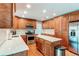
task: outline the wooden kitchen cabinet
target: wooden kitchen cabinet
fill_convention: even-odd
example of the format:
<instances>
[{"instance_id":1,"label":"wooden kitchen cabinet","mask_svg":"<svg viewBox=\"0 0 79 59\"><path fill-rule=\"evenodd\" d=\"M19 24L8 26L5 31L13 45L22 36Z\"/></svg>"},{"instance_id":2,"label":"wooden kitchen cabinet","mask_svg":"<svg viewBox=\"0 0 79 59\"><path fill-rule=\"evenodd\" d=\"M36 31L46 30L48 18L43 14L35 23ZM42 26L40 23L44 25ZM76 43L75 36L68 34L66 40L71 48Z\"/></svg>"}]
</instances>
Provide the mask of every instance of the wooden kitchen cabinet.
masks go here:
<instances>
[{"instance_id":1,"label":"wooden kitchen cabinet","mask_svg":"<svg viewBox=\"0 0 79 59\"><path fill-rule=\"evenodd\" d=\"M39 39L39 44L40 42L39 47L39 49L42 53L43 49L43 41L45 40Z\"/></svg>"},{"instance_id":2,"label":"wooden kitchen cabinet","mask_svg":"<svg viewBox=\"0 0 79 59\"><path fill-rule=\"evenodd\" d=\"M43 47L44 49L43 43L44 45L44 40L43 40L39 38L35 38L36 46L39 51L43 53Z\"/></svg>"},{"instance_id":3,"label":"wooden kitchen cabinet","mask_svg":"<svg viewBox=\"0 0 79 59\"><path fill-rule=\"evenodd\" d=\"M40 49L39 50L40 46L39 38L35 38L36 46L36 47L39 51ZM39 43L38 44L38 42L39 42Z\"/></svg>"},{"instance_id":4,"label":"wooden kitchen cabinet","mask_svg":"<svg viewBox=\"0 0 79 59\"><path fill-rule=\"evenodd\" d=\"M43 29L50 29L52 27L48 25L50 25L50 24L47 20L45 23L44 21L42 25Z\"/></svg>"},{"instance_id":5,"label":"wooden kitchen cabinet","mask_svg":"<svg viewBox=\"0 0 79 59\"><path fill-rule=\"evenodd\" d=\"M68 35L69 37L68 33L69 35L68 31L69 33L69 28L68 30L69 26L69 22L75 21L79 21L79 10L77 11L76 11L66 14L53 18L52 18L49 20L47 20L43 21L43 28L48 28L46 27L55 29L55 35L53 36L57 37L62 38L62 45L66 47L70 46L69 45L69 40ZM48 26L47 27L47 25L48 25ZM51 35L52 35L52 34L51 33Z\"/></svg>"},{"instance_id":6,"label":"wooden kitchen cabinet","mask_svg":"<svg viewBox=\"0 0 79 59\"><path fill-rule=\"evenodd\" d=\"M36 37L35 40L36 44L36 48L45 56L54 56L54 50L55 52L54 48L57 46L61 45L61 43L60 42L62 41L55 42L53 42L53 43L43 39L39 38Z\"/></svg>"},{"instance_id":7,"label":"wooden kitchen cabinet","mask_svg":"<svg viewBox=\"0 0 79 59\"><path fill-rule=\"evenodd\" d=\"M13 4L9 3L0 3L0 28L12 28L13 24L12 26L13 16Z\"/></svg>"},{"instance_id":8,"label":"wooden kitchen cabinet","mask_svg":"<svg viewBox=\"0 0 79 59\"><path fill-rule=\"evenodd\" d=\"M34 30L36 27L36 21L31 19L26 19L15 16L14 15L13 22L13 28L18 29L28 29L25 27L29 25L33 26Z\"/></svg>"},{"instance_id":9,"label":"wooden kitchen cabinet","mask_svg":"<svg viewBox=\"0 0 79 59\"><path fill-rule=\"evenodd\" d=\"M43 29L52 29L51 25L52 25L51 21L46 21L45 23L44 21L42 25ZM50 26L49 27L49 25L50 25Z\"/></svg>"},{"instance_id":10,"label":"wooden kitchen cabinet","mask_svg":"<svg viewBox=\"0 0 79 59\"><path fill-rule=\"evenodd\" d=\"M52 51L51 47L51 43L49 41L45 41L44 46L44 55L47 56L51 56L51 51L52 53L51 49Z\"/></svg>"},{"instance_id":11,"label":"wooden kitchen cabinet","mask_svg":"<svg viewBox=\"0 0 79 59\"><path fill-rule=\"evenodd\" d=\"M18 22L18 28L21 29L25 29L26 27L26 21L22 19L19 19Z\"/></svg>"},{"instance_id":12,"label":"wooden kitchen cabinet","mask_svg":"<svg viewBox=\"0 0 79 59\"><path fill-rule=\"evenodd\" d=\"M57 37L62 38L62 43L61 44L66 47L68 47L66 48L73 52L72 48L71 50L70 48L69 35L69 22L79 21L79 10L78 10L67 14L66 14L53 18L51 18L51 19L47 21L48 20L43 21L43 28L51 27L51 28L55 29L55 35L53 36ZM48 24L49 23L48 27L46 24ZM45 25L46 25L46 26L45 27ZM52 35L52 34L51 33L51 35ZM75 52L74 51L74 53L75 53Z\"/></svg>"},{"instance_id":13,"label":"wooden kitchen cabinet","mask_svg":"<svg viewBox=\"0 0 79 59\"><path fill-rule=\"evenodd\" d=\"M27 39L26 35L21 35L21 36L25 43L27 43Z\"/></svg>"}]
</instances>

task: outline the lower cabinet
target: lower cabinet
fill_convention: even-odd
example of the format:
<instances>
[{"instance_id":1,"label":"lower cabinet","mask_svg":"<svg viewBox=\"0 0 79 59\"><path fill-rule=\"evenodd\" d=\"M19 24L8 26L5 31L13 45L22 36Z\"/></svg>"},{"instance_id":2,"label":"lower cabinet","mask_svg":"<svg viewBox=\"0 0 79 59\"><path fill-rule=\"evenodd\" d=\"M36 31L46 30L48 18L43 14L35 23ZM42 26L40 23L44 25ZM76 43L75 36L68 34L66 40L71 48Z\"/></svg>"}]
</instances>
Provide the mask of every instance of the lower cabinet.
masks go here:
<instances>
[{"instance_id":1,"label":"lower cabinet","mask_svg":"<svg viewBox=\"0 0 79 59\"><path fill-rule=\"evenodd\" d=\"M53 43L43 39L39 38L35 38L36 46L37 49L45 56L54 56L54 48L59 45L60 45L60 42L55 42L55 45L53 41Z\"/></svg>"},{"instance_id":2,"label":"lower cabinet","mask_svg":"<svg viewBox=\"0 0 79 59\"><path fill-rule=\"evenodd\" d=\"M41 38L36 38L35 40L37 49L42 53L43 53L43 51L44 45L43 47L44 43L44 40L40 39Z\"/></svg>"},{"instance_id":3,"label":"lower cabinet","mask_svg":"<svg viewBox=\"0 0 79 59\"><path fill-rule=\"evenodd\" d=\"M44 55L49 56L50 56L51 50L51 49L50 45L45 43L44 50Z\"/></svg>"},{"instance_id":4,"label":"lower cabinet","mask_svg":"<svg viewBox=\"0 0 79 59\"><path fill-rule=\"evenodd\" d=\"M21 36L25 43L27 43L27 39L26 35L21 35Z\"/></svg>"},{"instance_id":5,"label":"lower cabinet","mask_svg":"<svg viewBox=\"0 0 79 59\"><path fill-rule=\"evenodd\" d=\"M43 47L43 51L42 51L45 56L53 56L54 54L54 47L52 47L52 43L48 41L45 40Z\"/></svg>"}]
</instances>

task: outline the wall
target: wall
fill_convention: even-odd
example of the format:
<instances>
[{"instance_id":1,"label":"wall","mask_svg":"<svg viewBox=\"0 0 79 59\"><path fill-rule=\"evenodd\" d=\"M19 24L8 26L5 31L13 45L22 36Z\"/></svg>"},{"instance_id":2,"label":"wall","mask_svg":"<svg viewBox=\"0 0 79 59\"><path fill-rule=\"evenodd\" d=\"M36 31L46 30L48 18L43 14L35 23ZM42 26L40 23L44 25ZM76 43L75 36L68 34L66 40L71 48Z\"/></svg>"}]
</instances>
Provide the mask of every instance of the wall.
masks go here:
<instances>
[{"instance_id":1,"label":"wall","mask_svg":"<svg viewBox=\"0 0 79 59\"><path fill-rule=\"evenodd\" d=\"M36 24L35 34L42 34L42 22L41 21L37 21Z\"/></svg>"},{"instance_id":2,"label":"wall","mask_svg":"<svg viewBox=\"0 0 79 59\"><path fill-rule=\"evenodd\" d=\"M67 48L69 46L68 35L68 23L71 21L75 21L79 20L79 11L75 11L64 15L53 18L47 21L45 21L44 20L43 25L44 30L46 28L50 28L55 29L55 37L59 37L63 39L62 41L62 45L66 46Z\"/></svg>"},{"instance_id":3,"label":"wall","mask_svg":"<svg viewBox=\"0 0 79 59\"><path fill-rule=\"evenodd\" d=\"M25 33L28 31L25 29L16 29L16 35L27 35Z\"/></svg>"},{"instance_id":4,"label":"wall","mask_svg":"<svg viewBox=\"0 0 79 59\"><path fill-rule=\"evenodd\" d=\"M50 34L55 35L55 29L43 29L42 34L43 34L52 35Z\"/></svg>"},{"instance_id":5,"label":"wall","mask_svg":"<svg viewBox=\"0 0 79 59\"><path fill-rule=\"evenodd\" d=\"M35 34L49 34L50 36L50 34L54 35L55 33L54 34L55 30L53 29L46 29L48 28L44 29L42 27L42 22L41 21L37 21L36 24Z\"/></svg>"}]
</instances>

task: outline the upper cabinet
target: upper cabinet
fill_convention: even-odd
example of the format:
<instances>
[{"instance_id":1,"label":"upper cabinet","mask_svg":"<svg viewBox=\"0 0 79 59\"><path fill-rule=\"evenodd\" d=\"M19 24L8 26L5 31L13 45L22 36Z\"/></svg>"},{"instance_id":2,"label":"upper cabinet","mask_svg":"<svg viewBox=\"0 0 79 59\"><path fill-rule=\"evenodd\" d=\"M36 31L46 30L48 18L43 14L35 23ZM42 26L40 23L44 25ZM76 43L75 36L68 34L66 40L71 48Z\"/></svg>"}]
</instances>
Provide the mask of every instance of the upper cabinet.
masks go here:
<instances>
[{"instance_id":1,"label":"upper cabinet","mask_svg":"<svg viewBox=\"0 0 79 59\"><path fill-rule=\"evenodd\" d=\"M51 25L54 23L50 22L53 20L48 20L50 21L44 21L42 25L43 29L52 29Z\"/></svg>"},{"instance_id":2,"label":"upper cabinet","mask_svg":"<svg viewBox=\"0 0 79 59\"><path fill-rule=\"evenodd\" d=\"M12 9L13 11L13 4L9 3L0 3L0 28L11 28L12 27L12 23L13 15L12 16L13 12Z\"/></svg>"},{"instance_id":3,"label":"upper cabinet","mask_svg":"<svg viewBox=\"0 0 79 59\"><path fill-rule=\"evenodd\" d=\"M77 12L71 13L69 15L69 21L79 21L79 11L75 11Z\"/></svg>"},{"instance_id":4,"label":"upper cabinet","mask_svg":"<svg viewBox=\"0 0 79 59\"><path fill-rule=\"evenodd\" d=\"M16 16L14 16L13 21L13 28L18 29L27 29L27 26L33 26L34 30L36 27L36 21L31 19L23 19Z\"/></svg>"},{"instance_id":5,"label":"upper cabinet","mask_svg":"<svg viewBox=\"0 0 79 59\"><path fill-rule=\"evenodd\" d=\"M48 23L46 20L45 23L44 21L42 25L43 29L50 27L48 25L47 27Z\"/></svg>"}]
</instances>

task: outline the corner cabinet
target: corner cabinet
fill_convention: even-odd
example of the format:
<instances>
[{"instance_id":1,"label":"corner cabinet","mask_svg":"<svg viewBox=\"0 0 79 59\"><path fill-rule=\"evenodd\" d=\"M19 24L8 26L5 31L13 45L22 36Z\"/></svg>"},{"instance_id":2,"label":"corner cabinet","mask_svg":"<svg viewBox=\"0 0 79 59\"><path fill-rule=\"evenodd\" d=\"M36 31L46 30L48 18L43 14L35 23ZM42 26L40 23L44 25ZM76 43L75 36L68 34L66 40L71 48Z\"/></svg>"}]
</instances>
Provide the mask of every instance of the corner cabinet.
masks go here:
<instances>
[{"instance_id":1,"label":"corner cabinet","mask_svg":"<svg viewBox=\"0 0 79 59\"><path fill-rule=\"evenodd\" d=\"M9 3L0 3L0 28L11 28L12 27L13 15L12 17L13 13L13 4Z\"/></svg>"}]
</instances>

